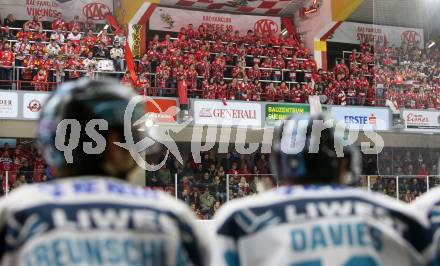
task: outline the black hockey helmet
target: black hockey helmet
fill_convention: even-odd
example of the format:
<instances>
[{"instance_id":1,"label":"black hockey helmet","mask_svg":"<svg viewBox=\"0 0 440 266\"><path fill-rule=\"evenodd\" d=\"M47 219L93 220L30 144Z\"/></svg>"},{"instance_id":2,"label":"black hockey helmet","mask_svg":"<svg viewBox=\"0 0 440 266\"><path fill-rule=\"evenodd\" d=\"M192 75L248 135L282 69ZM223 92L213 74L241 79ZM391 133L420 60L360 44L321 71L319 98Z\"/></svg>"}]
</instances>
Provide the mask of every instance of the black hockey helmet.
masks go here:
<instances>
[{"instance_id":1,"label":"black hockey helmet","mask_svg":"<svg viewBox=\"0 0 440 266\"><path fill-rule=\"evenodd\" d=\"M336 121L333 119L323 114L317 115L295 115L288 118L275 128L273 138L271 158L271 166L272 172L281 180L290 181L300 184L319 180L318 182L334 183L339 181L341 170L341 165L344 159L347 160L348 165L349 179L344 182L351 183L360 173L360 154L358 148L352 145L344 146L342 134L336 134ZM319 125L327 125L327 129ZM324 128L321 132L320 128Z\"/></svg>"},{"instance_id":2,"label":"black hockey helmet","mask_svg":"<svg viewBox=\"0 0 440 266\"><path fill-rule=\"evenodd\" d=\"M45 103L40 116L37 131L37 144L46 162L58 172L67 172L71 175L111 175L104 167L104 150L92 153L84 151L84 143L89 147L97 147L98 143L96 135L102 135L101 140L105 140L110 131L116 131L123 142L125 134L124 127L124 115L130 100L137 95L133 89L123 86L119 82L110 80L95 80L81 79L77 81L65 83L53 93ZM143 104L137 104L134 108L129 126L135 143L144 138L146 131L139 126L133 126L134 122L139 120L144 114ZM107 121L108 128L101 128L95 124L92 128L86 129L86 125L93 119L101 119ZM58 147L72 145L71 162L67 161L63 150ZM67 121L69 125L62 130L60 126L62 121ZM79 123L80 130L72 128ZM57 129L66 133L57 135ZM96 133L94 137L90 133L92 129ZM105 150L110 143L105 143Z\"/></svg>"}]
</instances>

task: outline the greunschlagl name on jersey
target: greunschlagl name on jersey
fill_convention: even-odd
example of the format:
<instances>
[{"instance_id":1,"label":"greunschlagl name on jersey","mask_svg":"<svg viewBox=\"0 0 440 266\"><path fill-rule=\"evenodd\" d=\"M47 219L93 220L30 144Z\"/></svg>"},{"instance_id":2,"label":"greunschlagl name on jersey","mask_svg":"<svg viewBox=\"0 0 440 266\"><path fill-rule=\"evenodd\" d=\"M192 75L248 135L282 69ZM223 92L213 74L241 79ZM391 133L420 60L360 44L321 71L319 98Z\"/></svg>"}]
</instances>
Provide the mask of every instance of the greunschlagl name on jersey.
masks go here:
<instances>
[{"instance_id":1,"label":"greunschlagl name on jersey","mask_svg":"<svg viewBox=\"0 0 440 266\"><path fill-rule=\"evenodd\" d=\"M2 206L2 214L7 216L1 224L2 263L10 265L36 265L40 266L76 265L190 265L189 259L197 255L193 230L178 213L164 204L170 200L161 193L141 188L113 179L72 179L45 184L30 186L11 195ZM22 193L25 193L34 200L17 201Z\"/></svg>"},{"instance_id":2,"label":"greunschlagl name on jersey","mask_svg":"<svg viewBox=\"0 0 440 266\"><path fill-rule=\"evenodd\" d=\"M227 265L233 265L238 259L241 265L267 265L270 261L275 265L343 265L347 266L356 265L422 265L420 254L427 244L424 238L420 236L427 230L416 217L402 210L394 199L376 201L371 196L360 190L325 188L315 188L297 191L284 189L258 196L252 200L239 202L223 213L219 215L218 231L220 242L223 246L223 252L222 256ZM392 256L402 252L407 254L393 259L399 263L385 264L389 261L385 256Z\"/></svg>"}]
</instances>

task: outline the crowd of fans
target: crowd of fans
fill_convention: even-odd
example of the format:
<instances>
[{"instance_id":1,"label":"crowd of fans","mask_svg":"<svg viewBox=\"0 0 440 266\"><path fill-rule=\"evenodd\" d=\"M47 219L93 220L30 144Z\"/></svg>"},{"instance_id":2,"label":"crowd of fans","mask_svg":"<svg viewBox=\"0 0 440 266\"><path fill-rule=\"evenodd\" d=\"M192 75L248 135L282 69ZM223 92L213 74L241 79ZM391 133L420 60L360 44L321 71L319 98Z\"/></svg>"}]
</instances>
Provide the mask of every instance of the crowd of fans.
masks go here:
<instances>
[{"instance_id":1,"label":"crowd of fans","mask_svg":"<svg viewBox=\"0 0 440 266\"><path fill-rule=\"evenodd\" d=\"M396 105L408 108L440 108L439 61L440 49L419 49L418 44L410 45L403 43L402 47L386 47L375 45L361 44L359 51L353 50L347 60L341 59L331 71L326 72L319 69L313 57L297 36L262 34L250 30L244 35L228 29L224 31L207 24L196 26L191 24L181 29L175 39L168 34L161 39L157 34L149 41L147 51L136 63L135 69L137 76L134 81L126 69L124 57L125 33L121 30L112 33L89 20L82 22L77 16L70 22L65 21L61 15L50 24L41 22L37 15L31 20L18 25L10 14L3 22L0 34L4 41L0 43L0 80L12 80L14 67L21 67L17 77L27 89L48 90L54 87L49 85L85 76L95 78L96 71L101 69L117 71L122 83L138 88L140 93L159 96L176 96L179 84L185 87L190 97L210 99L262 101L272 101L306 103L309 95L319 95L323 103L341 105L356 105L385 106L385 98L394 101Z\"/></svg>"},{"instance_id":2,"label":"crowd of fans","mask_svg":"<svg viewBox=\"0 0 440 266\"><path fill-rule=\"evenodd\" d=\"M49 180L52 176L50 172L47 168L44 159L33 144L28 144L24 145L19 143L13 149L9 143L5 143L0 149L0 181L1 179L0 195L4 195L8 191L27 183L42 182Z\"/></svg>"},{"instance_id":3,"label":"crowd of fans","mask_svg":"<svg viewBox=\"0 0 440 266\"><path fill-rule=\"evenodd\" d=\"M11 14L3 22L0 33L2 40L0 44L0 78L3 86L10 86L14 75L16 80L20 80L24 89L33 89L39 91L46 91L56 87L56 85L64 81L76 79L85 76L94 78L100 62L105 62L108 70L125 72L123 47L126 41L125 33L121 30L109 34L107 28L96 25L91 19L84 22L80 21L78 15L70 22L65 21L60 14L50 25L41 21L38 16L34 16L32 20L21 23L15 21ZM21 69L14 73L15 68Z\"/></svg>"},{"instance_id":4,"label":"crowd of fans","mask_svg":"<svg viewBox=\"0 0 440 266\"><path fill-rule=\"evenodd\" d=\"M401 47L378 45L373 46L366 44L360 45L360 52L353 50L349 57L350 75L359 76L372 77L375 85L369 89L375 90L376 99L389 99L393 101L396 106L411 109L440 109L440 70L439 66L440 58L440 49L436 46L429 48L421 49L419 41L409 45L403 41ZM335 68L335 72L344 74L347 73L348 69L339 64ZM353 95L353 91L348 91L348 96Z\"/></svg>"},{"instance_id":5,"label":"crowd of fans","mask_svg":"<svg viewBox=\"0 0 440 266\"><path fill-rule=\"evenodd\" d=\"M240 155L234 149L226 154L218 154L213 151L201 153L201 162L197 164L190 153L183 166L171 154L161 169L155 172L147 172L147 186L166 191L187 203L201 219L208 219L212 217L217 209L228 200L239 198L257 193L260 188L266 189L275 187L278 183L276 177L271 175L268 154L256 153L252 155ZM363 155L363 163L362 176L359 180L359 186L368 187L367 175L370 180L370 189L395 197L405 201L410 202L431 188L440 185L440 176L438 170L440 151L435 149L401 148L385 148L378 156ZM6 143L0 148L0 179L2 183L0 190L1 195L23 184L51 180L53 176L32 142L18 143L13 149L10 144ZM6 171L8 175L8 185L6 185ZM398 182L396 176L400 176Z\"/></svg>"},{"instance_id":6,"label":"crowd of fans","mask_svg":"<svg viewBox=\"0 0 440 266\"><path fill-rule=\"evenodd\" d=\"M440 154L439 149L403 148L386 148L377 156L363 156L363 174L370 176L370 189L378 191L391 196L396 197L407 202L411 202L426 191L428 187L431 188L440 185L439 170L438 170ZM368 182L365 176L360 181L360 185L366 187ZM400 177L397 183L396 176Z\"/></svg>"}]
</instances>

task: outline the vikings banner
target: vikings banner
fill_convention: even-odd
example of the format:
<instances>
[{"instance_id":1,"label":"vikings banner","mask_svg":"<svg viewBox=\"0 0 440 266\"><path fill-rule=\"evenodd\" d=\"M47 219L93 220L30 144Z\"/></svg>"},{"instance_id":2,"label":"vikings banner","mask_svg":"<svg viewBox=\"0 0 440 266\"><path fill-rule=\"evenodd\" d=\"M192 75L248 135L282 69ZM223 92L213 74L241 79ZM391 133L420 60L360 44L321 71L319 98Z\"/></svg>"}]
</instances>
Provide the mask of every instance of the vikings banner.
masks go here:
<instances>
[{"instance_id":1,"label":"vikings banner","mask_svg":"<svg viewBox=\"0 0 440 266\"><path fill-rule=\"evenodd\" d=\"M372 45L389 46L393 46L400 47L403 42L409 45L419 44L419 48L423 48L424 42L424 36L423 29L387 26L371 24L367 24L348 22L342 22L331 38L327 40L331 42L348 43L356 44L367 43Z\"/></svg>"},{"instance_id":2,"label":"vikings banner","mask_svg":"<svg viewBox=\"0 0 440 266\"><path fill-rule=\"evenodd\" d=\"M185 27L192 23L196 29L201 24L212 24L217 28L223 30L229 29L233 31L238 30L241 34L245 33L250 29L260 33L266 34L270 32L277 34L281 32L281 21L280 17L257 16L249 15L238 15L222 13L217 13L197 11L176 9L170 8L160 7L155 10L150 19L149 26L151 30L163 31L180 32L181 27Z\"/></svg>"},{"instance_id":3,"label":"vikings banner","mask_svg":"<svg viewBox=\"0 0 440 266\"><path fill-rule=\"evenodd\" d=\"M17 20L27 20L36 15L40 16L42 21L51 21L56 18L57 14L61 13L66 20L69 21L73 19L77 14L83 22L88 18L98 21L104 21L106 13L113 12L113 0L0 0L0 10L3 18L12 13Z\"/></svg>"}]
</instances>

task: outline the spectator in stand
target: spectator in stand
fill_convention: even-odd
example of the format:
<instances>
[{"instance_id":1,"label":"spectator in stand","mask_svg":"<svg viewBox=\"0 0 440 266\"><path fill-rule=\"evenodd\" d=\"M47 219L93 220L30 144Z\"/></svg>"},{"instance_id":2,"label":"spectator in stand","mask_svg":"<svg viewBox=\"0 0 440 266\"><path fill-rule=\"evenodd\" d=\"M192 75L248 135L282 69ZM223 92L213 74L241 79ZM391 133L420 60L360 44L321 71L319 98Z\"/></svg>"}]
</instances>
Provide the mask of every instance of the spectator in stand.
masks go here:
<instances>
[{"instance_id":1,"label":"spectator in stand","mask_svg":"<svg viewBox=\"0 0 440 266\"><path fill-rule=\"evenodd\" d=\"M66 31L67 29L67 23L64 19L61 13L58 13L57 17L56 18L52 23L51 26L52 30L56 31L57 30Z\"/></svg>"},{"instance_id":2,"label":"spectator in stand","mask_svg":"<svg viewBox=\"0 0 440 266\"><path fill-rule=\"evenodd\" d=\"M48 90L47 77L48 79L46 71L42 68L40 68L37 74L33 77L33 82L30 84L34 86L36 91L46 91Z\"/></svg>"},{"instance_id":3,"label":"spectator in stand","mask_svg":"<svg viewBox=\"0 0 440 266\"><path fill-rule=\"evenodd\" d=\"M78 46L79 45L81 40L82 40L82 35L78 29L78 28L75 27L68 35L67 38L67 40L71 41L74 46Z\"/></svg>"},{"instance_id":4,"label":"spectator in stand","mask_svg":"<svg viewBox=\"0 0 440 266\"><path fill-rule=\"evenodd\" d=\"M108 32L106 28L104 28L100 33L99 35L98 33L97 41L99 44L101 43L105 45L106 46L110 46L112 43L111 37L108 34Z\"/></svg>"},{"instance_id":5,"label":"spectator in stand","mask_svg":"<svg viewBox=\"0 0 440 266\"><path fill-rule=\"evenodd\" d=\"M124 71L125 69L124 56L124 52L123 48L118 44L120 43L115 43L114 47L110 50L110 57L113 61L116 71Z\"/></svg>"},{"instance_id":6,"label":"spectator in stand","mask_svg":"<svg viewBox=\"0 0 440 266\"><path fill-rule=\"evenodd\" d=\"M82 32L84 30L84 26L83 22L81 22L78 15L75 15L73 20L70 21L68 26L68 30L70 31L74 31L77 30L78 32Z\"/></svg>"},{"instance_id":7,"label":"spectator in stand","mask_svg":"<svg viewBox=\"0 0 440 266\"><path fill-rule=\"evenodd\" d=\"M10 47L9 43L5 43L4 46L3 51L0 52L0 76L2 80L8 80L6 81L12 80L12 69L15 65L15 57L13 52Z\"/></svg>"},{"instance_id":8,"label":"spectator in stand","mask_svg":"<svg viewBox=\"0 0 440 266\"><path fill-rule=\"evenodd\" d=\"M44 28L43 27L41 20L40 22L40 17L38 15L34 15L32 20L26 21L23 27L27 27L29 30L33 30L38 31Z\"/></svg>"},{"instance_id":9,"label":"spectator in stand","mask_svg":"<svg viewBox=\"0 0 440 266\"><path fill-rule=\"evenodd\" d=\"M96 57L105 58L109 57L109 51L107 47L104 43L100 43L95 49L94 52L94 56Z\"/></svg>"},{"instance_id":10,"label":"spectator in stand","mask_svg":"<svg viewBox=\"0 0 440 266\"><path fill-rule=\"evenodd\" d=\"M212 217L213 213L212 213L215 200L214 196L211 194L208 186L207 185L204 189L203 195L202 193L200 196L200 205L202 214L203 214L205 219L210 219L208 218Z\"/></svg>"},{"instance_id":11,"label":"spectator in stand","mask_svg":"<svg viewBox=\"0 0 440 266\"><path fill-rule=\"evenodd\" d=\"M56 43L56 40L52 35L50 41L47 45L45 49L46 53L47 54L52 57L55 57L59 55L61 51L61 50L60 46Z\"/></svg>"},{"instance_id":12,"label":"spectator in stand","mask_svg":"<svg viewBox=\"0 0 440 266\"><path fill-rule=\"evenodd\" d=\"M9 28L17 26L15 24L15 19L13 15L14 14L8 14L6 18L3 21L3 27L7 27Z\"/></svg>"},{"instance_id":13,"label":"spectator in stand","mask_svg":"<svg viewBox=\"0 0 440 266\"><path fill-rule=\"evenodd\" d=\"M65 36L61 28L58 28L53 31L50 36L50 40L54 39L56 43L60 45L64 44L65 40Z\"/></svg>"},{"instance_id":14,"label":"spectator in stand","mask_svg":"<svg viewBox=\"0 0 440 266\"><path fill-rule=\"evenodd\" d=\"M92 18L88 18L87 17L86 22L84 26L84 29L87 33L89 31L96 32L97 28L95 23L93 19Z\"/></svg>"},{"instance_id":15,"label":"spectator in stand","mask_svg":"<svg viewBox=\"0 0 440 266\"><path fill-rule=\"evenodd\" d=\"M115 35L113 41L113 45L119 44L121 47L124 47L126 42L126 36L123 30L120 29L115 32Z\"/></svg>"}]
</instances>

